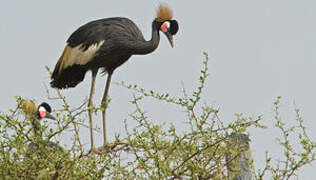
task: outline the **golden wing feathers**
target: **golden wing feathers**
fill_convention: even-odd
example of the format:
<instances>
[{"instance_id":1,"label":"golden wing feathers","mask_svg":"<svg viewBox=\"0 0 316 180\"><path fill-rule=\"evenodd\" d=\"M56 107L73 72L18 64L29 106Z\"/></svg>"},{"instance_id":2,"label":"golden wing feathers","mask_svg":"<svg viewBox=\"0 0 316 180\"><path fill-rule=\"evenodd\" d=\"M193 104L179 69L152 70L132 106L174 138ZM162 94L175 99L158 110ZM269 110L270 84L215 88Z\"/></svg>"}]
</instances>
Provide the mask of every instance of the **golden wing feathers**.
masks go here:
<instances>
[{"instance_id":1,"label":"golden wing feathers","mask_svg":"<svg viewBox=\"0 0 316 180\"><path fill-rule=\"evenodd\" d=\"M56 65L55 69L58 73L57 72L58 76L62 71L68 67L72 67L71 66L76 64L79 65L84 65L91 61L94 56L101 46L103 45L104 41L103 39L103 41L90 45L85 51L82 45L78 45L78 46L72 48L67 44L57 64Z\"/></svg>"}]
</instances>

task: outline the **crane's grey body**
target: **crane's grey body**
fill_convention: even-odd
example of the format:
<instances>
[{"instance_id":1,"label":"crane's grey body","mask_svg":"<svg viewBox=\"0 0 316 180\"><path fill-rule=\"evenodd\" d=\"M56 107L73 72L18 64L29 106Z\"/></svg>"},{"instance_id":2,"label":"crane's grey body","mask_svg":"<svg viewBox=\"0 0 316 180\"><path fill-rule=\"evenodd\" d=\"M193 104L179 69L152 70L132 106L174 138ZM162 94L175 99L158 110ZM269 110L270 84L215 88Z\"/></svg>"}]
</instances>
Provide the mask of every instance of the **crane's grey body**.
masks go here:
<instances>
[{"instance_id":1,"label":"crane's grey body","mask_svg":"<svg viewBox=\"0 0 316 180\"><path fill-rule=\"evenodd\" d=\"M47 147L49 148L46 148L53 152L59 151L60 152L64 152L62 147L55 143L50 141L43 141L45 142L41 142ZM30 152L26 155L29 156L29 153L38 153L38 146L39 148L38 144L32 142L28 144L28 152Z\"/></svg>"}]
</instances>

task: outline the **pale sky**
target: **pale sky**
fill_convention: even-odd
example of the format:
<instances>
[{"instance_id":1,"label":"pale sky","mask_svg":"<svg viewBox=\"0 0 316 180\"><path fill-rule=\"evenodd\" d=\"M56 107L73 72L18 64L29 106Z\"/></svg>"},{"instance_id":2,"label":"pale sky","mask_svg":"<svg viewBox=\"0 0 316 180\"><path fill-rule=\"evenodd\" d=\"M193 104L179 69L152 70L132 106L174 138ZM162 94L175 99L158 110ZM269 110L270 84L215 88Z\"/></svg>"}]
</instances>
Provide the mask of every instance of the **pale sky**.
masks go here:
<instances>
[{"instance_id":1,"label":"pale sky","mask_svg":"<svg viewBox=\"0 0 316 180\"><path fill-rule=\"evenodd\" d=\"M101 1L79 1L75 0L61 1L26 1L9 0L1 2L0 10L1 62L0 81L2 85L0 96L0 110L5 111L15 105L13 97L17 95L35 99L38 103L46 101L54 106L59 105L46 99L43 83L49 85L50 79L44 67L46 65L53 69L65 45L67 39L74 30L89 21L106 17L122 16L132 19L142 31L146 39L150 39L152 21L155 15L159 2L167 2L174 10L174 18L178 20L180 28L175 38L175 48L171 48L166 38L161 36L160 45L154 53L144 56L134 56L114 72L113 82L125 81L130 84L137 84L145 88L181 96L182 81L190 93L196 85L204 58L201 52L206 51L210 58L209 66L210 74L205 91L204 98L210 104L221 107L221 117L226 123L234 120L234 113L243 113L247 115L264 115L263 123L271 128L267 130L250 128L251 146L254 154L256 168L263 168L264 152L268 151L275 157L280 157L280 150L274 139L280 134L273 127L273 102L279 95L283 97L282 116L286 123L293 124L295 116L293 104L294 100L302 111L308 131L314 141L316 140L316 132L311 128L316 127L314 116L316 97L315 72L316 64L316 1L308 0L240 0L184 1L150 1L146 0L130 1L115 0ZM121 87L112 84L110 91L112 102L108 111L108 136L110 140L118 133L123 131L123 122L134 108L129 102L132 98L132 93ZM167 105L148 99L142 105L156 123L175 123L180 131L185 129L182 110L171 105ZM71 99L72 105L77 105L88 95L92 76L88 73L84 81L75 88L63 91L65 95ZM99 104L103 94L106 77L98 76L96 88L95 104ZM299 172L299 179L310 179L313 174L313 167L309 167ZM82 135L89 148L88 131L84 128ZM96 136L98 146L103 143L102 134ZM94 121L101 128L101 114Z\"/></svg>"}]
</instances>

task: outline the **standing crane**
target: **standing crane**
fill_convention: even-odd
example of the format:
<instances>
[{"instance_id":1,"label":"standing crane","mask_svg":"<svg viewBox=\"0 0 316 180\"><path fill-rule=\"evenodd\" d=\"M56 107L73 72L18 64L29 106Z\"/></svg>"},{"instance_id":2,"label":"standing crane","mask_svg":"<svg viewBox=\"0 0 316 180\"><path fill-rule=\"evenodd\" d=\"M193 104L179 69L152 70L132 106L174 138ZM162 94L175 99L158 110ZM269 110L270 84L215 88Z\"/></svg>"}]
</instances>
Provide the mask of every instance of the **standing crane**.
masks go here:
<instances>
[{"instance_id":1,"label":"standing crane","mask_svg":"<svg viewBox=\"0 0 316 180\"><path fill-rule=\"evenodd\" d=\"M164 33L173 48L173 36L178 32L178 25L177 21L172 19L172 11L167 5L160 5L157 12L157 16L152 23L152 38L148 41L145 40L142 33L135 23L128 18L118 17L108 18L92 21L78 28L69 38L63 52L56 65L52 75L51 87L61 89L74 87L83 80L87 71L92 71L92 79L88 105L89 113L90 136L91 142L91 148L90 152L97 152L94 146L93 129L92 114L93 108L93 104L92 100L94 92L95 80L99 69L101 68L103 73L107 73L107 79L101 104L105 108L101 108L103 120L103 130L104 146L107 146L106 131L106 115L107 97L109 90L112 75L115 69L124 63L133 55L144 55L153 52L158 46L160 39L159 31Z\"/></svg>"},{"instance_id":2,"label":"standing crane","mask_svg":"<svg viewBox=\"0 0 316 180\"><path fill-rule=\"evenodd\" d=\"M51 109L50 105L45 102L41 103L38 107L33 101L29 100L25 100L22 105L22 109L26 115L30 115L28 116L31 121L32 128L34 136L39 140L43 139L42 138L41 131L41 127L40 120L45 118L55 120L55 117L51 115L51 113L52 109ZM45 142L48 147L55 151L58 150L62 152L63 152L62 148L55 143L50 141L46 141L48 142ZM37 150L37 146L35 143L31 142L28 146L29 152L36 152ZM29 154L26 155L29 156Z\"/></svg>"}]
</instances>

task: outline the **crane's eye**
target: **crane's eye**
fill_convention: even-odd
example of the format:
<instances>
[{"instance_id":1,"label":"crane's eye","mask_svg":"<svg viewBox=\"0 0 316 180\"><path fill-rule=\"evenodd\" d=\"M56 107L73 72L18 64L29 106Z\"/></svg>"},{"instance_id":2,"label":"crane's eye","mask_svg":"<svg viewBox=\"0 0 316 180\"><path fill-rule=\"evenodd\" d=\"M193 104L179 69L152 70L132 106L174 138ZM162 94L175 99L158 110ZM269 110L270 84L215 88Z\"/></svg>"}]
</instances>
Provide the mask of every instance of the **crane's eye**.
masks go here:
<instances>
[{"instance_id":1,"label":"crane's eye","mask_svg":"<svg viewBox=\"0 0 316 180\"><path fill-rule=\"evenodd\" d=\"M164 24L163 22L160 28L162 32L167 32L170 27L170 22L169 21L165 21Z\"/></svg>"},{"instance_id":2,"label":"crane's eye","mask_svg":"<svg viewBox=\"0 0 316 180\"><path fill-rule=\"evenodd\" d=\"M39 109L38 108L40 118L45 118L46 116L46 109L42 106L40 106Z\"/></svg>"}]
</instances>

